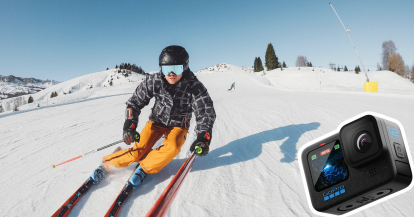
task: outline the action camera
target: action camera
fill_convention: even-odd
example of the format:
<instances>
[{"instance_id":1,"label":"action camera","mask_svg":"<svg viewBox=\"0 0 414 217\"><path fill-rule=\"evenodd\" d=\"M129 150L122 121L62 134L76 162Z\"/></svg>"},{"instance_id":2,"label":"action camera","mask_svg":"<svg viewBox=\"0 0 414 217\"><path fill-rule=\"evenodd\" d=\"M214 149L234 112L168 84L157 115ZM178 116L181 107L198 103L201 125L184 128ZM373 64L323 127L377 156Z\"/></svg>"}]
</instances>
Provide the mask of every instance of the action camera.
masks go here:
<instances>
[{"instance_id":1,"label":"action camera","mask_svg":"<svg viewBox=\"0 0 414 217\"><path fill-rule=\"evenodd\" d=\"M304 148L300 156L307 188L312 206L317 211L330 214L341 215L356 209L381 198L388 196L408 187L413 179L408 154L400 127L396 123L371 115L366 115L342 126L340 130L329 136Z\"/></svg>"}]
</instances>

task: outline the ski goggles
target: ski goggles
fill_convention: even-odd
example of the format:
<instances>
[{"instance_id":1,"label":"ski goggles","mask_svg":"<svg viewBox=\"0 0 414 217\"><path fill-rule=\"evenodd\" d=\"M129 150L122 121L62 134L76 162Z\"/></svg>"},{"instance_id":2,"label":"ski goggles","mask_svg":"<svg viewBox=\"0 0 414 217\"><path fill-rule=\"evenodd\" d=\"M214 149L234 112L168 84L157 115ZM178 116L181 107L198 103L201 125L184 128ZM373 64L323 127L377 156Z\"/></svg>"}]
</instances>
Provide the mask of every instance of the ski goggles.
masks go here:
<instances>
[{"instance_id":1,"label":"ski goggles","mask_svg":"<svg viewBox=\"0 0 414 217\"><path fill-rule=\"evenodd\" d=\"M163 74L167 76L171 73L173 73L178 76L179 75L183 73L184 69L183 65L163 65L162 67L161 65L161 70Z\"/></svg>"}]
</instances>

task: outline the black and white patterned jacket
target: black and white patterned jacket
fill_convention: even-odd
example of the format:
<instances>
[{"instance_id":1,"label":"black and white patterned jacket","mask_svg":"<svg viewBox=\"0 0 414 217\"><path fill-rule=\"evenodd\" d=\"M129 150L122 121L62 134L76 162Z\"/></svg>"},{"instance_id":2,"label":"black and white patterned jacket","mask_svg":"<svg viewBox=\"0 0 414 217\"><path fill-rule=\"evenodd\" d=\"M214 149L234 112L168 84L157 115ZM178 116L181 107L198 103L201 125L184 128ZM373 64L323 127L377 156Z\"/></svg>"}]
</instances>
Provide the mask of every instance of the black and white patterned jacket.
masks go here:
<instances>
[{"instance_id":1,"label":"black and white patterned jacket","mask_svg":"<svg viewBox=\"0 0 414 217\"><path fill-rule=\"evenodd\" d=\"M175 85L170 85L165 78L160 72L155 74L149 75L139 84L132 97L127 101L126 118L137 124L141 109L149 103L151 98L155 97L155 103L151 113L149 119L159 125L166 127L176 126L189 128L189 125L193 111L195 116L197 125L195 128L197 134L207 131L211 133L216 116L212 101L205 87L189 69L183 73L182 77Z\"/></svg>"}]
</instances>

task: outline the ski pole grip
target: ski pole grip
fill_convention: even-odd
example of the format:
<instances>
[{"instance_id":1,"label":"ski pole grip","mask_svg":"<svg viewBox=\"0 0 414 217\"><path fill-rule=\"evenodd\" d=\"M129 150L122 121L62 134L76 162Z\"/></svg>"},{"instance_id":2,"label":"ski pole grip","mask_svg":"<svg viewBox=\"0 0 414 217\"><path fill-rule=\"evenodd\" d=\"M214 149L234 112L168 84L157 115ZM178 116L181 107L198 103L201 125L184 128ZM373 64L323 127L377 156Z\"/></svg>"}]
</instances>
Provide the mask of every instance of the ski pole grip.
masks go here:
<instances>
[{"instance_id":1,"label":"ski pole grip","mask_svg":"<svg viewBox=\"0 0 414 217\"><path fill-rule=\"evenodd\" d=\"M202 153L202 148L200 146L196 146L195 149L196 153L198 154Z\"/></svg>"}]
</instances>

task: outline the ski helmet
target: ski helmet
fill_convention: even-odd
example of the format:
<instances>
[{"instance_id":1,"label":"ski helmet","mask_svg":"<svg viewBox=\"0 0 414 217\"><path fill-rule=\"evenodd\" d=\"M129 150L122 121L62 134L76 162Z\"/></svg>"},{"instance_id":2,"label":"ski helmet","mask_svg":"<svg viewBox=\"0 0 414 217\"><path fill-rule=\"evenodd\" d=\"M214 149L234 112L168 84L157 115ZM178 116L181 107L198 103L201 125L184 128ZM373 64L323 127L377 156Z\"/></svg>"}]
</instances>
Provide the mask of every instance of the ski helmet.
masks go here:
<instances>
[{"instance_id":1,"label":"ski helmet","mask_svg":"<svg viewBox=\"0 0 414 217\"><path fill-rule=\"evenodd\" d=\"M173 45L167 47L163 49L159 57L159 64L160 68L164 65L183 65L184 71L189 68L188 66L189 60L189 56L187 52L183 47L175 45Z\"/></svg>"}]
</instances>

